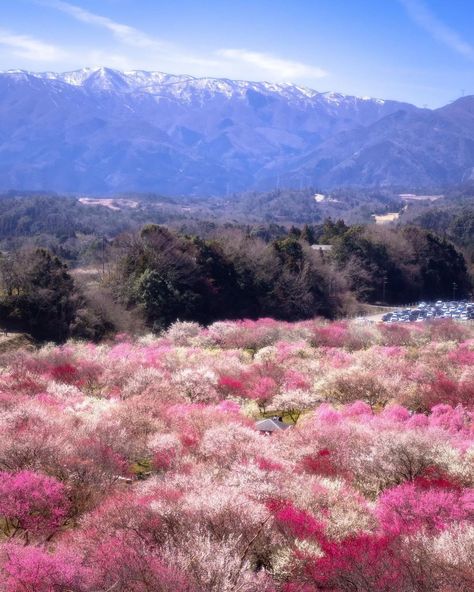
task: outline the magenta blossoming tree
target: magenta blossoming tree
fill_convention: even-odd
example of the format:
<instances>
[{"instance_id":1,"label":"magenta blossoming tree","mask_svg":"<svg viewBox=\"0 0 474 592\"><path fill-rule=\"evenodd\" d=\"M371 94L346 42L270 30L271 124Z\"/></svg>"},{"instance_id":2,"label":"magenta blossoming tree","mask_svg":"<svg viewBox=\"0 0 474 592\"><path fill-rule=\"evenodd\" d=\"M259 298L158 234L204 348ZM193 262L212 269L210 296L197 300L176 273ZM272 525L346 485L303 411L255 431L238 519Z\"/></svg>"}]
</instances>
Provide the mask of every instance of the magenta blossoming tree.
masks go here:
<instances>
[{"instance_id":1,"label":"magenta blossoming tree","mask_svg":"<svg viewBox=\"0 0 474 592\"><path fill-rule=\"evenodd\" d=\"M27 539L31 536L47 537L54 534L55 530L62 526L67 518L69 506L64 485L53 478L29 471L22 471L14 474L0 473L0 513L3 523L3 532L5 536L12 538L23 534Z\"/></svg>"}]
</instances>

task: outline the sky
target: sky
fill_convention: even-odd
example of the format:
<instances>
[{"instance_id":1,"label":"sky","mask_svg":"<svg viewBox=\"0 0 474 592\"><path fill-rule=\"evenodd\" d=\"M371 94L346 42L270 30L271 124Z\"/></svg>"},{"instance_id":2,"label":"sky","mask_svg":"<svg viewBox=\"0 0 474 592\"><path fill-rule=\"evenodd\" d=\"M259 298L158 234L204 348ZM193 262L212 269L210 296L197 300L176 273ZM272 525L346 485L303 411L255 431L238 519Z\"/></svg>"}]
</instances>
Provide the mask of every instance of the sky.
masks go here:
<instances>
[{"instance_id":1,"label":"sky","mask_svg":"<svg viewBox=\"0 0 474 592\"><path fill-rule=\"evenodd\" d=\"M88 67L103 66L125 70L141 69L180 74L262 81L289 82L325 91L406 101L422 106L438 107L466 94L474 94L474 1L468 0L90 0L0 0L0 70L19 69L62 72Z\"/></svg>"}]
</instances>

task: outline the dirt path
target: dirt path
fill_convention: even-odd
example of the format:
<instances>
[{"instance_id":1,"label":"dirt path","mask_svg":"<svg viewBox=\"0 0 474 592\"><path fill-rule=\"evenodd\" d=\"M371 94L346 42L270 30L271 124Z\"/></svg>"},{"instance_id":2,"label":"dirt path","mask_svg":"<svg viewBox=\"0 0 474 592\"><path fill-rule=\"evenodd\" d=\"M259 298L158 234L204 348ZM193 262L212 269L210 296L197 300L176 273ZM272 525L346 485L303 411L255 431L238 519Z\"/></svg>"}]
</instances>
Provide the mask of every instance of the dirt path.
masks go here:
<instances>
[{"instance_id":1,"label":"dirt path","mask_svg":"<svg viewBox=\"0 0 474 592\"><path fill-rule=\"evenodd\" d=\"M367 321L368 322L382 322L382 317L389 312L393 312L397 310L400 310L404 307L393 306L395 307L384 307L384 310L382 311L379 310L377 313L360 315L355 319L361 322ZM379 309L382 307L378 307Z\"/></svg>"},{"instance_id":2,"label":"dirt path","mask_svg":"<svg viewBox=\"0 0 474 592\"><path fill-rule=\"evenodd\" d=\"M8 332L6 335L0 328L0 354L22 348L29 348L34 347L34 343L33 339L29 335L25 333L15 332Z\"/></svg>"}]
</instances>

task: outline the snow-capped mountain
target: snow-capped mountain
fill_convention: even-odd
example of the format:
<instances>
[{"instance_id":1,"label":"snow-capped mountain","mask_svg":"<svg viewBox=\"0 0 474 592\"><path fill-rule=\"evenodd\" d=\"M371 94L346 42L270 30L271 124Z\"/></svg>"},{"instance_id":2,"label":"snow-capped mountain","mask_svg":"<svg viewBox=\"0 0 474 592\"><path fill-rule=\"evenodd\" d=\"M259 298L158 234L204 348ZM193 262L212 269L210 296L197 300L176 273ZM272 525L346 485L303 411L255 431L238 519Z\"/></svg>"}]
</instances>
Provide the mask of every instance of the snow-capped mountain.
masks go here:
<instances>
[{"instance_id":1,"label":"snow-capped mountain","mask_svg":"<svg viewBox=\"0 0 474 592\"><path fill-rule=\"evenodd\" d=\"M102 193L128 190L211 195L259 187L264 188L275 186L277 177L301 158L313 153L324 143L344 132L361 131L397 111L416 112L416 108L406 103L348 96L330 92L321 92L295 85L178 76L156 72L135 71L125 72L104 68L94 68L65 73L12 71L0 73L0 189L49 189L59 191ZM314 183L319 180L310 171L304 170ZM295 183L293 171L289 178Z\"/></svg>"},{"instance_id":2,"label":"snow-capped mountain","mask_svg":"<svg viewBox=\"0 0 474 592\"><path fill-rule=\"evenodd\" d=\"M249 89L264 93L276 93L289 99L304 101L311 100L317 97L321 102L341 104L343 102L357 102L361 100L367 102L374 102L379 105L383 105L387 101L366 97L360 98L334 93L321 93L308 88L286 83L252 82L226 79L204 78L198 78L187 75L173 75L160 72L152 72L136 70L123 72L107 68L85 68L77 71L62 73L47 72L43 73L37 73L12 70L2 74L32 77L42 80L52 80L61 82L74 86L105 91L112 91L124 93L146 93L157 97L162 96L172 97L176 99L190 99L198 93L207 92L225 95L226 97L244 96Z\"/></svg>"}]
</instances>

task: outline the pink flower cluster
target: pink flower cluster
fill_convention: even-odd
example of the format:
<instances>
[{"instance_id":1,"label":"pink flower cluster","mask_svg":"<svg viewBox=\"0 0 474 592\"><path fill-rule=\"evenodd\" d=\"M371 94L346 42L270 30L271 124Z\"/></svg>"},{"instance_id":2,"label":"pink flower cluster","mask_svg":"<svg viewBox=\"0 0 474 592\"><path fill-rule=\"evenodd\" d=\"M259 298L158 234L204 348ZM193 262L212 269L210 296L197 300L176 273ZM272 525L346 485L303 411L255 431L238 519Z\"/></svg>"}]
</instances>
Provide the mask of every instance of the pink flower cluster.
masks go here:
<instances>
[{"instance_id":1,"label":"pink flower cluster","mask_svg":"<svg viewBox=\"0 0 474 592\"><path fill-rule=\"evenodd\" d=\"M474 589L474 339L473 329L448 323L407 327L309 321L294 324L266 320L216 323L205 329L190 323L176 323L165 335L134 340L124 335L113 343L96 346L84 342L2 355L0 381L0 592L320 592L469 592ZM293 427L264 438L254 422L265 415L280 415Z\"/></svg>"}]
</instances>

